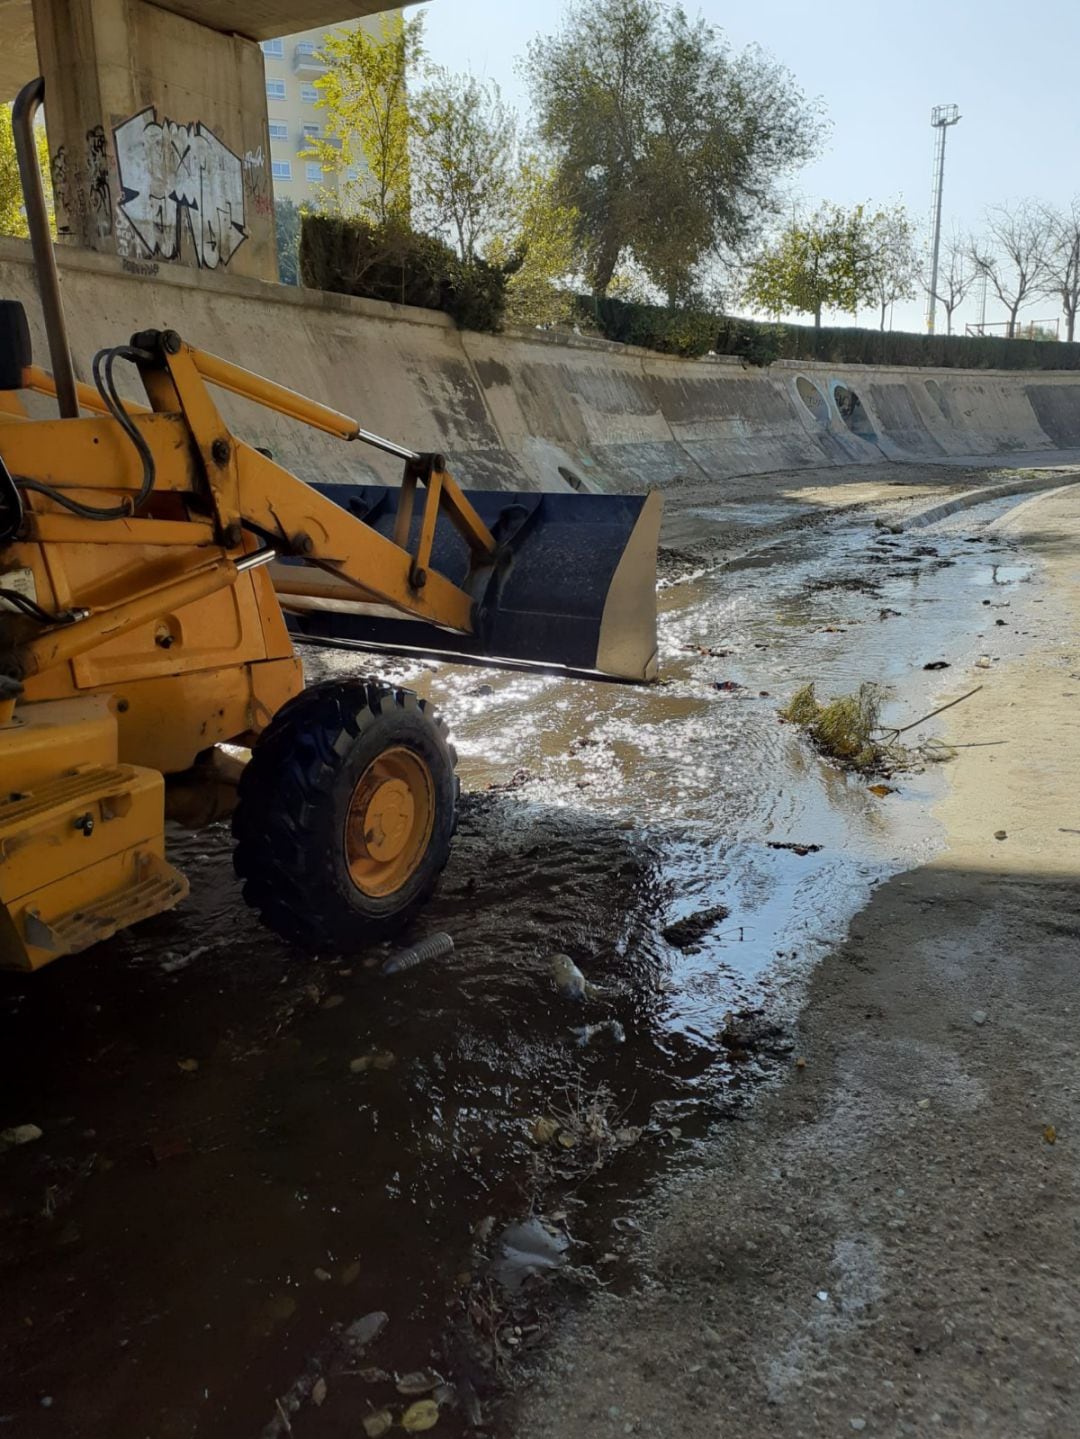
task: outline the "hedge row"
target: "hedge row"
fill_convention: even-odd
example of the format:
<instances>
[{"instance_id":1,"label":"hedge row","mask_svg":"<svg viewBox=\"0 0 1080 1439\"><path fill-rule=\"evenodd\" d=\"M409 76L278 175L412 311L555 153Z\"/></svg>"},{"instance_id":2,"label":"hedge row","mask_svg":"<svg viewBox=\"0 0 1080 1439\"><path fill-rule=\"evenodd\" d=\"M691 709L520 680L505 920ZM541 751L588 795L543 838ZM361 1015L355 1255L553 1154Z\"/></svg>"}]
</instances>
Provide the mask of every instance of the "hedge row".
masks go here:
<instances>
[{"instance_id":1,"label":"hedge row","mask_svg":"<svg viewBox=\"0 0 1080 1439\"><path fill-rule=\"evenodd\" d=\"M854 328L770 324L698 310L633 303L610 298L574 295L573 310L580 324L610 340L666 353L692 357L709 353L736 356L754 365L767 365L778 359L817 360L838 364L881 364L949 368L1040 370L1080 370L1080 343L1004 339L999 337L935 336ZM366 222L319 214L303 216L300 244L301 283L308 287L438 310L450 314L460 328L496 332L503 327L507 280L514 266L497 267L480 260L464 263L452 248L436 238L417 234L403 226L374 227Z\"/></svg>"},{"instance_id":2,"label":"hedge row","mask_svg":"<svg viewBox=\"0 0 1080 1439\"><path fill-rule=\"evenodd\" d=\"M819 360L833 363L903 365L925 367L1041 370L1080 369L1080 343L1016 340L994 337L927 335L846 327L820 327L765 323L752 320L602 298L578 296L575 301L578 317L608 339L668 353L697 357L709 352L737 356L752 364L767 365L778 359Z\"/></svg>"},{"instance_id":3,"label":"hedge row","mask_svg":"<svg viewBox=\"0 0 1080 1439\"><path fill-rule=\"evenodd\" d=\"M507 272L480 259L467 264L444 242L398 225L374 226L366 222L319 214L303 215L300 243L301 284L312 288L441 311L450 314L460 328L496 332L501 328L504 311Z\"/></svg>"}]
</instances>

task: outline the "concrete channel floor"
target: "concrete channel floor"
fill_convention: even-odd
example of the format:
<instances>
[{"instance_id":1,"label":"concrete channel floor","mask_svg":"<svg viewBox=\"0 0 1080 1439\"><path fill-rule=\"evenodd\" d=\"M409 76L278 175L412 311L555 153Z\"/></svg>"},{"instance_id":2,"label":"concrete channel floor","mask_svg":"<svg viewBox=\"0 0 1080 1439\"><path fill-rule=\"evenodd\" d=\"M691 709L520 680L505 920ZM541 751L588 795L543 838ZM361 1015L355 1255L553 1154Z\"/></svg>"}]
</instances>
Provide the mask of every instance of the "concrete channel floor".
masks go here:
<instances>
[{"instance_id":1,"label":"concrete channel floor","mask_svg":"<svg viewBox=\"0 0 1080 1439\"><path fill-rule=\"evenodd\" d=\"M645 1434L683 1439L730 1434L749 1439L822 1439L849 1434L1054 1439L1080 1432L1080 1230L1080 1081L1075 1058L1080 1008L1080 726L1080 490L1074 488L1027 500L996 525L1039 557L1050 583L1045 620L1032 631L1025 657L952 714L946 737L961 748L941 810L948 846L936 859L883 885L811 980L788 1072L714 1148L705 1169L671 1182L649 1220L633 1294L599 1298L577 1313L541 1379L517 1402L516 1439Z\"/></svg>"},{"instance_id":2,"label":"concrete channel floor","mask_svg":"<svg viewBox=\"0 0 1080 1439\"><path fill-rule=\"evenodd\" d=\"M817 974L798 1043L808 1065L793 1071L792 997L871 896L870 917L892 895L897 980L944 901L930 889L899 906L937 840L930 805L953 783L992 796L1028 745L1026 664L1044 643L1065 664L1068 607L1049 578L1064 555L1052 511L1017 507L1000 534L975 515L899 536L887 529L996 476L945 466L870 466L744 478L723 493L679 486L669 496L660 599L663 684L647 691L447 666L386 664L383 673L428 695L451 718L467 797L453 857L420 929L452 932L455 956L388 982L378 978L379 955L301 957L263 931L238 896L227 826L170 840L194 887L186 905L68 963L0 982L0 1125L35 1122L42 1139L0 1155L0 1432L38 1439L231 1439L241 1433L351 1439L385 1406L400 1422L407 1405L394 1377L431 1367L452 1382L435 1431L452 1439L480 1422L498 1434L716 1433L738 1418L748 1433L842 1433L852 1419L884 1424L869 1403L834 1415L817 1393L817 1370L837 1380L891 1270L871 1244L919 1227L892 1177L887 1220L842 1167L873 1164L891 1109L851 1105L833 1122L841 1157L778 1145L784 1102L827 1117L834 1049L851 1069L878 1052L916 1088L912 1125L951 1124L964 1087L935 1057L943 1044L914 991L906 1060L884 1021L901 1001L867 996L858 965L881 961L877 937L857 964L831 956ZM871 674L896 685L899 710L913 717L965 681L983 632L999 638L1002 663L979 698L942 718L997 737L1002 697L1015 699L1020 739L902 779L885 799L819 760L775 710L810 675L836 694ZM504 1228L532 1214L573 1236L566 1281L532 1283L508 1300L496 1277ZM1056 1057L1053 1018L1035 1051L991 992L963 1002L988 1014L976 1037L993 1061ZM971 871L1015 864L1027 770L1019 764L1008 815L978 819ZM535 1118L604 1095L599 1145L538 1145ZM568 1004L551 985L553 948L570 951L603 992L593 1004ZM728 1011L756 1016L762 1043L738 1060L722 1044ZM954 1241L927 1249L922 1302L933 1312ZM624 1294L586 1310L559 1343L561 1313L585 1287ZM305 653L310 677L356 672L355 654ZM642 1195L669 1194L646 1243L633 1218ZM626 1041L580 1044L579 1025L616 1020ZM866 1213L873 1274L847 1209L845 1184ZM1058 1113L1058 1144L1035 1149L1038 1163L1067 1161L1069 1122ZM383 1311L390 1323L360 1356L346 1341ZM835 1216L835 1235L799 1199L811 1194ZM551 1354L551 1382L529 1390L527 1376ZM1053 789L1061 754L1050 745L1042 789ZM949 655L954 669L923 674L929 652ZM923 1431L917 1395L896 1419ZM697 943L675 935L687 918L708 931ZM814 1350L800 1322L832 1328ZM1026 584L1027 548L1044 568ZM770 1349L789 1336L774 1379ZM784 1288L806 1250L807 1274ZM984 1189L1001 1185L990 1155ZM990 915L1004 882L980 902Z\"/></svg>"}]
</instances>

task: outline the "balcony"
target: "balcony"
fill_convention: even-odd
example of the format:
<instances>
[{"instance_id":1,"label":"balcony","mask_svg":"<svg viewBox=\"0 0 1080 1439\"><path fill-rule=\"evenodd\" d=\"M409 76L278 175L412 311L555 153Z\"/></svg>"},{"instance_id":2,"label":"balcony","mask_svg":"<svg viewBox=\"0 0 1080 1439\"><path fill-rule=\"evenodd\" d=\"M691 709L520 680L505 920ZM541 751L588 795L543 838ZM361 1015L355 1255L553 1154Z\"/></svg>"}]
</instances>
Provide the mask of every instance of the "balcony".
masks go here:
<instances>
[{"instance_id":1,"label":"balcony","mask_svg":"<svg viewBox=\"0 0 1080 1439\"><path fill-rule=\"evenodd\" d=\"M326 65L320 57L319 48L315 42L307 41L300 41L295 44L292 64L294 73L301 75L320 75L325 73Z\"/></svg>"}]
</instances>

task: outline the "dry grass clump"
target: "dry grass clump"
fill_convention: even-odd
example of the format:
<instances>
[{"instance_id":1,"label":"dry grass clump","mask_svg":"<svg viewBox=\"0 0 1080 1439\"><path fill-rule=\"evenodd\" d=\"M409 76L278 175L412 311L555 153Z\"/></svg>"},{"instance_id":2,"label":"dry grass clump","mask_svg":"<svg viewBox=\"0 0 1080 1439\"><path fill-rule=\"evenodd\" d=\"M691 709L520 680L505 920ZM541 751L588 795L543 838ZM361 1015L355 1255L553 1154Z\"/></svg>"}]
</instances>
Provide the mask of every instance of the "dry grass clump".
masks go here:
<instances>
[{"instance_id":1,"label":"dry grass clump","mask_svg":"<svg viewBox=\"0 0 1080 1439\"><path fill-rule=\"evenodd\" d=\"M820 753L852 769L865 773L896 765L898 758L894 747L881 742L880 711L883 697L880 687L873 683L863 683L855 693L838 697L823 705L816 698L815 687L812 681L797 692L786 707L780 711L781 717L803 729Z\"/></svg>"}]
</instances>

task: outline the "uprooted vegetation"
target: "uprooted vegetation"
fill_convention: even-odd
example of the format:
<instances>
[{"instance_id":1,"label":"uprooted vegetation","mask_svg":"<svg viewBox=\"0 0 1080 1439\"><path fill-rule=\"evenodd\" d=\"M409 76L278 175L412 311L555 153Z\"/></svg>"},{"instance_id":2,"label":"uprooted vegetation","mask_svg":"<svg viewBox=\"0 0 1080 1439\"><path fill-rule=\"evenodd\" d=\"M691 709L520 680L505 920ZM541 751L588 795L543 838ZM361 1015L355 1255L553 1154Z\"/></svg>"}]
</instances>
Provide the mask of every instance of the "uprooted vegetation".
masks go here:
<instances>
[{"instance_id":1,"label":"uprooted vegetation","mask_svg":"<svg viewBox=\"0 0 1080 1439\"><path fill-rule=\"evenodd\" d=\"M864 773L893 769L905 762L908 753L899 744L885 741L880 722L880 713L883 697L880 686L870 682L863 683L855 693L835 698L824 704L816 698L815 685L811 682L798 691L780 712L782 718L802 729L820 753L848 768Z\"/></svg>"}]
</instances>

